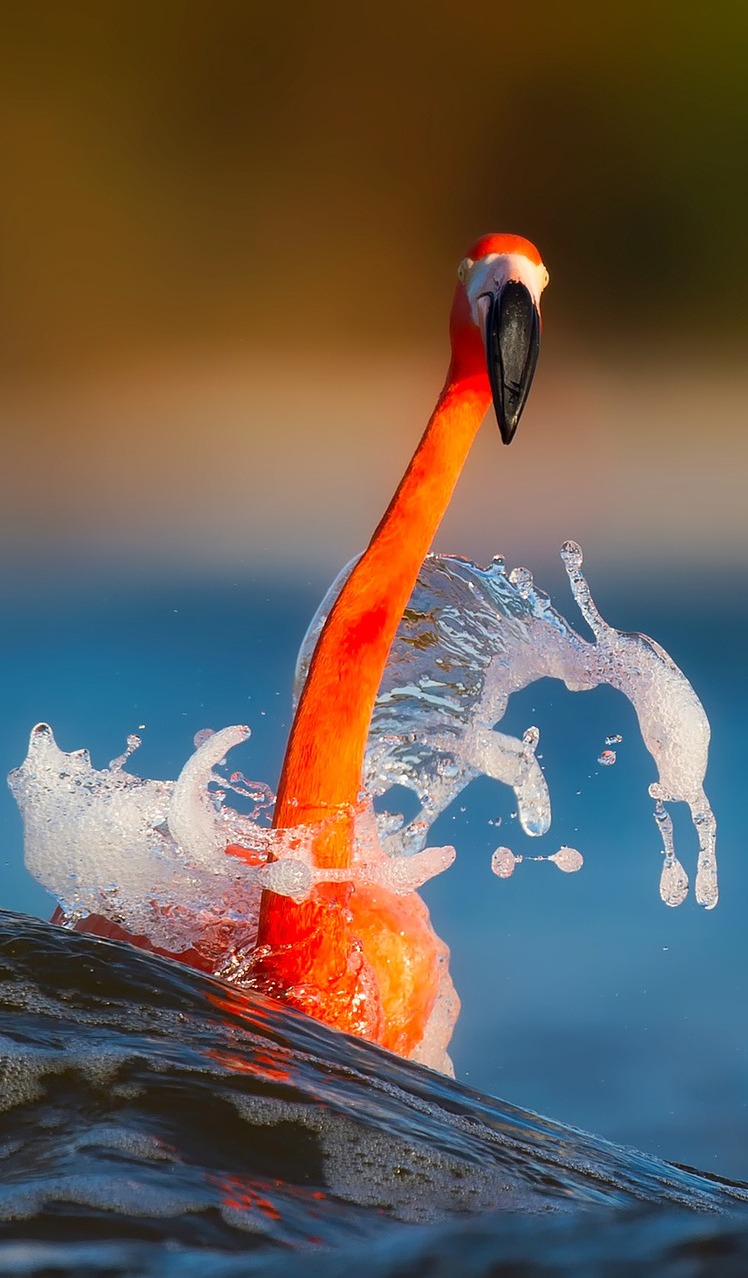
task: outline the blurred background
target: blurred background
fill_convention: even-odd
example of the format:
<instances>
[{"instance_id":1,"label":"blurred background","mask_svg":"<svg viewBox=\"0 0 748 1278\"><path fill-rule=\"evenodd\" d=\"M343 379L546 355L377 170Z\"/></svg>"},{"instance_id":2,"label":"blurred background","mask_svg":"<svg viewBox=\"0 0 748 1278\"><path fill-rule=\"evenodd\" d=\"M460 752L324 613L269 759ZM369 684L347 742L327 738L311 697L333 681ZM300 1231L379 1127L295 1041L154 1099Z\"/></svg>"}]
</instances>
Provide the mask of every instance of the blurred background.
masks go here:
<instances>
[{"instance_id":1,"label":"blurred background","mask_svg":"<svg viewBox=\"0 0 748 1278\"><path fill-rule=\"evenodd\" d=\"M521 6L477 4L463 20L450 3L261 5L247 1L29 3L3 6L0 368L5 451L0 509L6 558L100 560L133 568L318 568L330 571L365 539L429 412L446 360L446 320L457 264L471 241L486 230L515 230L537 241L552 276L545 305L545 347L527 423L509 458L488 429L481 438L442 540L464 552L543 556L571 531L620 567L632 551L671 564L741 559L736 532L748 517L743 500L748 176L745 6L625 3Z\"/></svg>"},{"instance_id":2,"label":"blurred background","mask_svg":"<svg viewBox=\"0 0 748 1278\"><path fill-rule=\"evenodd\" d=\"M720 822L724 901L713 915L687 905L672 914L657 902L658 842L645 785L653 778L630 722L631 778L622 764L596 780L596 756L615 719L610 702L578 698L520 705L556 743L561 799L550 844L587 842L610 877L563 880L551 866L523 866L509 885L485 878L490 850L470 860L498 798L477 791L472 811L451 818L461 862L431 895L438 926L452 944L465 1010L456 1045L457 1075L512 1100L665 1154L745 1176L746 1098L743 755L746 532L748 221L748 10L743 3L486 4L301 2L275 6L230 0L26 3L4 5L0 17L0 242L0 562L5 680L1 772L21 761L32 722L50 718L65 749L88 744L98 765L120 752L125 734L146 721L146 743L132 766L147 775L177 775L196 729L249 719L255 732L246 771L274 782L283 752L294 652L326 581L367 541L425 423L447 366L446 324L457 264L474 237L488 230L512 230L536 240L550 272L542 356L528 410L510 451L489 422L481 433L436 546L484 560L501 550L568 606L557 548L570 535L582 542L597 601L613 625L652 632L687 670L711 716L715 741L709 791ZM0 803L6 905L44 914L50 904L22 872L20 823L9 796Z\"/></svg>"}]
</instances>

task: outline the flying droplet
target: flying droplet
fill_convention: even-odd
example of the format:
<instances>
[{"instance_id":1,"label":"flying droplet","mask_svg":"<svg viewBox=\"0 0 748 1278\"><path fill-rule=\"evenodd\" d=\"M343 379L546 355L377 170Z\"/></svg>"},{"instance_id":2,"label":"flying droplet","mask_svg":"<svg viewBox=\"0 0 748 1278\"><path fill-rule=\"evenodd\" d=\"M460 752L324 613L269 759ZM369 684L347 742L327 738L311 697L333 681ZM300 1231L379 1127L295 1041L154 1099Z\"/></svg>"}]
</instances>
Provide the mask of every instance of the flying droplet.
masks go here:
<instances>
[{"instance_id":1,"label":"flying droplet","mask_svg":"<svg viewBox=\"0 0 748 1278\"><path fill-rule=\"evenodd\" d=\"M572 540L568 540L563 543L560 553L566 567L567 572L577 570L582 567L583 559L583 553L579 544Z\"/></svg>"},{"instance_id":2,"label":"flying droplet","mask_svg":"<svg viewBox=\"0 0 748 1278\"><path fill-rule=\"evenodd\" d=\"M491 868L493 873L501 878L508 878L513 874L515 867L522 859L515 856L509 848L505 847L498 847L493 854L491 861Z\"/></svg>"},{"instance_id":3,"label":"flying droplet","mask_svg":"<svg viewBox=\"0 0 748 1278\"><path fill-rule=\"evenodd\" d=\"M675 855L672 818L661 800L658 799L655 806L654 817L662 838L664 861L660 881L660 896L664 903L673 908L679 906L686 899L689 884L686 872Z\"/></svg>"},{"instance_id":4,"label":"flying droplet","mask_svg":"<svg viewBox=\"0 0 748 1278\"><path fill-rule=\"evenodd\" d=\"M583 866L583 856L575 849L564 845L554 854L548 857L548 860L554 863L558 869L566 873L573 873L578 871Z\"/></svg>"},{"instance_id":5,"label":"flying droplet","mask_svg":"<svg viewBox=\"0 0 748 1278\"><path fill-rule=\"evenodd\" d=\"M666 857L663 865L660 883L660 896L664 903L673 908L679 906L685 899L688 893L688 877L681 863L674 856L670 858Z\"/></svg>"},{"instance_id":6,"label":"flying droplet","mask_svg":"<svg viewBox=\"0 0 748 1278\"><path fill-rule=\"evenodd\" d=\"M491 866L493 873L502 878L508 878L513 874L515 867L523 861L552 862L564 873L573 873L579 870L583 864L583 857L576 849L563 845L555 854L547 856L525 856L521 854L515 854L507 847L498 847L492 857Z\"/></svg>"}]
</instances>

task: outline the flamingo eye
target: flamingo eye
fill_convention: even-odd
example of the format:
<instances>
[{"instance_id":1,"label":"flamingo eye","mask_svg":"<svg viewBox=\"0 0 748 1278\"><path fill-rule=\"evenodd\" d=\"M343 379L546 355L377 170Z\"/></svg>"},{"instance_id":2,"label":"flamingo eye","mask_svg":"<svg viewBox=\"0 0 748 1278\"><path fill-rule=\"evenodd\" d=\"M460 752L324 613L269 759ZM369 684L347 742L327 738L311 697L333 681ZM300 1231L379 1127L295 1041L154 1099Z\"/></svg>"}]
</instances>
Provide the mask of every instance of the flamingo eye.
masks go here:
<instances>
[{"instance_id":1,"label":"flamingo eye","mask_svg":"<svg viewBox=\"0 0 748 1278\"><path fill-rule=\"evenodd\" d=\"M463 259L458 268L457 275L459 282L465 283L469 272L474 262L469 258L467 257Z\"/></svg>"}]
</instances>

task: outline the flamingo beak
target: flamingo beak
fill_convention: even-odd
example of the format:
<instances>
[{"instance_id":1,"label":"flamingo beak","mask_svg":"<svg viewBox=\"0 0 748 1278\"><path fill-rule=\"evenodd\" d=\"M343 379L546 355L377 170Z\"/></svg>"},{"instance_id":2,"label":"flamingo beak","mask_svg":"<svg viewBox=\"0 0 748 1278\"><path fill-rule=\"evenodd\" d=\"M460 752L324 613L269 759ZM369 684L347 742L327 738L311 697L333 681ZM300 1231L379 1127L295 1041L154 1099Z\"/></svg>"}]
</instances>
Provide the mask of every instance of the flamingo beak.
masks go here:
<instances>
[{"instance_id":1,"label":"flamingo beak","mask_svg":"<svg viewBox=\"0 0 748 1278\"><path fill-rule=\"evenodd\" d=\"M540 348L540 319L538 307L529 290L523 283L511 279L506 281L491 295L486 317L485 340L487 367L497 421L504 444L509 444L514 435L531 387Z\"/></svg>"}]
</instances>

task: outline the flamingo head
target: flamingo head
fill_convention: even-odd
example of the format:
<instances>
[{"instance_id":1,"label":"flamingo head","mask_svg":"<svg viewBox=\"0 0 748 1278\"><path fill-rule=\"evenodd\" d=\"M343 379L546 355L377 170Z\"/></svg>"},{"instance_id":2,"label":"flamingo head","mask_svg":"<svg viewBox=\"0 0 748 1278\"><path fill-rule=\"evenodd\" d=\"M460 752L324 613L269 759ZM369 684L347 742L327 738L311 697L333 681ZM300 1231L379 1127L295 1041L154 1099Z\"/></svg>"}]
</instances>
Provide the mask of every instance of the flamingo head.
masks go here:
<instances>
[{"instance_id":1,"label":"flamingo head","mask_svg":"<svg viewBox=\"0 0 748 1278\"><path fill-rule=\"evenodd\" d=\"M511 442L529 393L539 353L541 328L540 297L550 278L537 250L530 241L514 234L486 235L474 243L459 267L450 325L454 373L463 378L488 379L500 432L505 445Z\"/></svg>"}]
</instances>

